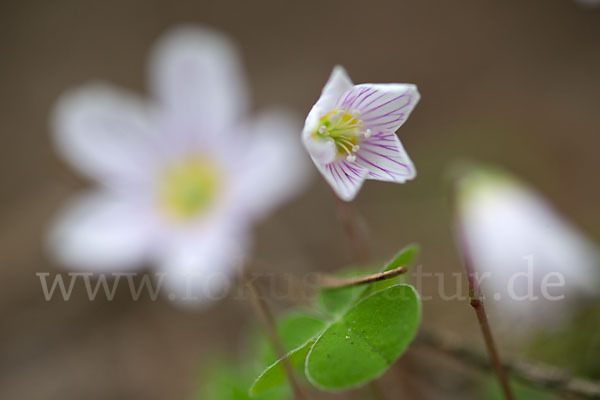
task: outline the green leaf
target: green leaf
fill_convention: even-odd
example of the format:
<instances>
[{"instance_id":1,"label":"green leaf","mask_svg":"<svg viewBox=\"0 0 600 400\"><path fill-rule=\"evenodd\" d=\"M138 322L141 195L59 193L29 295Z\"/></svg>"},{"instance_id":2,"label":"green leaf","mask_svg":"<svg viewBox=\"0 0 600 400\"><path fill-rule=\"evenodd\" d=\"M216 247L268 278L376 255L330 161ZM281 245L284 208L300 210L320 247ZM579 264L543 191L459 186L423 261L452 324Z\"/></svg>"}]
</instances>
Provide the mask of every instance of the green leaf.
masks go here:
<instances>
[{"instance_id":1,"label":"green leaf","mask_svg":"<svg viewBox=\"0 0 600 400\"><path fill-rule=\"evenodd\" d=\"M374 293L355 304L339 320L328 327L312 346L306 360L306 376L313 385L324 390L335 391L343 390L359 386L381 375L406 349L416 334L420 319L420 301L415 289L408 285L396 285Z\"/></svg>"},{"instance_id":2,"label":"green leaf","mask_svg":"<svg viewBox=\"0 0 600 400\"><path fill-rule=\"evenodd\" d=\"M204 384L197 393L196 398L199 400L248 400L252 399L257 400L288 400L292 397L289 388L285 387L281 387L257 397L250 397L247 390L248 386L251 381L246 367L232 362L221 361L214 364L211 369L207 372L203 380Z\"/></svg>"},{"instance_id":3,"label":"green leaf","mask_svg":"<svg viewBox=\"0 0 600 400\"><path fill-rule=\"evenodd\" d=\"M279 359L265 370L255 381L250 388L249 392L253 396L261 394L284 383L287 379L285 371L282 364L282 359ZM296 368L303 365L307 355L315 339L312 339L303 345L291 351L285 356L293 368Z\"/></svg>"},{"instance_id":4,"label":"green leaf","mask_svg":"<svg viewBox=\"0 0 600 400\"><path fill-rule=\"evenodd\" d=\"M291 365L295 368L303 364L313 344L322 338L316 339L325 329L325 322L311 314L297 313L286 316L278 325L279 334L286 350L292 349L294 344L301 344L286 355ZM366 298L376 292L394 287L405 278L400 276L368 285L359 285L346 288L330 290L323 290L318 293L316 299L317 306L328 314L334 316L336 321L333 325L326 326L328 332L334 325L342 323L351 311ZM390 297L395 293L389 291L384 296L401 310L413 310L412 314L408 312L405 328L409 331L413 322L415 326L415 332L405 337L403 331L394 332L402 338L392 338L402 345L402 340L406 340L405 348L415 335L420 315L420 304L415 291L411 286L402 285L410 294L407 299ZM266 369L256 380L250 389L250 393L255 395L282 384L287 379L282 364L282 360L277 360ZM390 261L382 268L366 271L362 269L354 269L345 271L341 276L348 277L362 276L369 273L391 270L401 266L407 266L411 264L418 253L419 247L413 244L404 248ZM391 363L380 363L370 369L385 369ZM271 361L275 358L274 353L270 353L266 359ZM407 303L402 306L398 301ZM416 301L416 308L412 306ZM391 362L401 354L400 352ZM354 385L361 385L360 381Z\"/></svg>"},{"instance_id":5,"label":"green leaf","mask_svg":"<svg viewBox=\"0 0 600 400\"><path fill-rule=\"evenodd\" d=\"M386 264L381 272L392 270L402 266L409 267L417 257L419 253L419 246L416 244L410 244L398 252L393 259ZM393 278L373 283L368 286L365 291L361 294L360 298L363 298L371 294L397 284L406 283L406 273Z\"/></svg>"},{"instance_id":6,"label":"green leaf","mask_svg":"<svg viewBox=\"0 0 600 400\"><path fill-rule=\"evenodd\" d=\"M327 322L313 314L307 312L295 311L284 315L278 322L278 334L284 348L288 352L286 356L293 368L302 367L307 354L312 344L327 325ZM285 371L281 363L277 358L274 350L266 340L263 344L263 355L264 365L269 367L258 377L250 389L251 395L257 395L267 390L282 384L286 381L286 376ZM303 375L303 367L298 371Z\"/></svg>"},{"instance_id":7,"label":"green leaf","mask_svg":"<svg viewBox=\"0 0 600 400\"><path fill-rule=\"evenodd\" d=\"M420 250L418 244L413 243L405 247L398 252L394 257L394 258L387 263L383 270L384 271L392 270L401 266L410 266L418 256Z\"/></svg>"},{"instance_id":8,"label":"green leaf","mask_svg":"<svg viewBox=\"0 0 600 400\"><path fill-rule=\"evenodd\" d=\"M290 351L304 345L309 339L313 338L326 327L327 322L312 313L301 311L293 311L283 316L277 323L278 336L285 351ZM263 368L272 364L278 359L275 351L266 339L263 344L262 359L264 363Z\"/></svg>"},{"instance_id":9,"label":"green leaf","mask_svg":"<svg viewBox=\"0 0 600 400\"><path fill-rule=\"evenodd\" d=\"M319 291L316 296L316 306L328 314L334 316L340 316L356 301L373 293L399 283L404 283L405 278L403 274L401 276L367 285L360 285L339 289L329 289ZM354 268L343 272L338 276L343 277L358 277L377 272L382 272L394 269L403 266L410 266L419 253L419 248L417 244L411 244L400 250L383 268L360 269Z\"/></svg>"},{"instance_id":10,"label":"green leaf","mask_svg":"<svg viewBox=\"0 0 600 400\"><path fill-rule=\"evenodd\" d=\"M316 294L315 301L318 308L327 314L333 316L340 316L347 310L356 299L358 299L365 290L366 285L357 285L344 288L334 289L329 289L321 290ZM337 274L338 277L349 278L359 277L373 273L378 272L378 269L368 268L351 268Z\"/></svg>"}]
</instances>

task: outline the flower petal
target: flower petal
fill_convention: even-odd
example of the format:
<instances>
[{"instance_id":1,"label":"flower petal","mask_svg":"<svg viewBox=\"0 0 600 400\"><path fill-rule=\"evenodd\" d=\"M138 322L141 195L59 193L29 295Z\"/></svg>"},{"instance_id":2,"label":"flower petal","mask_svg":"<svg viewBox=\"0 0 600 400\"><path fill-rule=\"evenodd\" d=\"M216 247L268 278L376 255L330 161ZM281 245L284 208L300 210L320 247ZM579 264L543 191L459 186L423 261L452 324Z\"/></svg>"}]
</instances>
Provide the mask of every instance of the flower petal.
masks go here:
<instances>
[{"instance_id":1,"label":"flower petal","mask_svg":"<svg viewBox=\"0 0 600 400\"><path fill-rule=\"evenodd\" d=\"M148 257L154 235L154 228L152 219L147 217L143 207L127 200L103 193L91 193L78 198L70 204L58 217L50 232L49 241L50 250L59 262L75 270L114 271L123 272L140 266Z\"/></svg>"},{"instance_id":2,"label":"flower petal","mask_svg":"<svg viewBox=\"0 0 600 400\"><path fill-rule=\"evenodd\" d=\"M337 106L349 110L358 110L365 129L370 129L374 131L380 131L382 130L394 132L404 123L419 100L420 96L416 86L411 84L361 84L355 86L344 96L338 100Z\"/></svg>"},{"instance_id":3,"label":"flower petal","mask_svg":"<svg viewBox=\"0 0 600 400\"><path fill-rule=\"evenodd\" d=\"M237 200L254 217L260 217L270 210L297 194L307 183L309 161L299 145L296 135L302 123L292 114L279 110L273 110L261 114L252 124L241 154L238 158L236 165L237 170L235 183Z\"/></svg>"},{"instance_id":4,"label":"flower petal","mask_svg":"<svg viewBox=\"0 0 600 400\"><path fill-rule=\"evenodd\" d=\"M486 180L473 173L465 179L469 179L476 184L469 187L463 183L460 201L462 223L466 240L477 268L481 271L491 271L494 275L494 280L489 283L497 290L506 291L508 280L516 274L525 271L527 266L526 257L531 256L535 265L535 286L538 291L542 280L547 273L557 272L563 275L567 282L566 288L574 293L578 290L599 293L596 282L600 275L600 255L596 246L574 226L566 220L538 193L508 176L503 180L481 174ZM519 280L518 284L523 284L523 280Z\"/></svg>"},{"instance_id":5,"label":"flower petal","mask_svg":"<svg viewBox=\"0 0 600 400\"><path fill-rule=\"evenodd\" d=\"M228 38L210 29L185 26L169 32L160 39L151 59L151 84L161 105L167 108L167 116L174 119L180 126L184 121L196 130L201 126L204 134L211 133L222 134L224 128L236 121L243 115L247 106L247 92L237 49Z\"/></svg>"},{"instance_id":6,"label":"flower petal","mask_svg":"<svg viewBox=\"0 0 600 400\"><path fill-rule=\"evenodd\" d=\"M369 172L367 169L355 162L353 164L341 158L336 161L328 164L322 164L316 163L317 167L326 180L334 190L340 199L347 201L352 201L360 189Z\"/></svg>"},{"instance_id":7,"label":"flower petal","mask_svg":"<svg viewBox=\"0 0 600 400\"><path fill-rule=\"evenodd\" d=\"M329 111L334 108L336 104L342 95L352 88L353 84L346 71L342 66L337 65L334 68L327 82L322 91L320 98L316 104L321 108L326 109Z\"/></svg>"},{"instance_id":8,"label":"flower petal","mask_svg":"<svg viewBox=\"0 0 600 400\"><path fill-rule=\"evenodd\" d=\"M387 131L381 131L374 134L369 138L360 143L360 150L356 153L357 162L369 170L368 179L372 179L384 181L389 181L401 183L414 178L416 175L416 170L411 160L404 149L400 141L395 133Z\"/></svg>"},{"instance_id":9,"label":"flower petal","mask_svg":"<svg viewBox=\"0 0 600 400\"><path fill-rule=\"evenodd\" d=\"M553 326L562 323L568 323L580 300L600 294L597 283L600 276L600 255L597 246L561 215L539 193L500 170L482 168L462 174L457 186L457 200L462 238L467 246L475 268L481 274L490 274L491 279L485 279L484 288L489 293L495 293L491 308L497 310L498 318L513 326L517 320L522 330L538 329L542 326ZM554 288L545 285L549 277L562 280L562 285ZM549 298L546 293L564 298Z\"/></svg>"},{"instance_id":10,"label":"flower petal","mask_svg":"<svg viewBox=\"0 0 600 400\"><path fill-rule=\"evenodd\" d=\"M337 150L335 144L333 140L315 139L309 136L309 137L303 139L304 144L311 157L315 163L323 164L327 164L333 162L337 155Z\"/></svg>"},{"instance_id":11,"label":"flower petal","mask_svg":"<svg viewBox=\"0 0 600 400\"><path fill-rule=\"evenodd\" d=\"M305 141L309 139L313 129L315 129L321 116L329 112L334 109L340 97L352 89L353 84L344 68L338 65L339 66L335 66L324 88L323 89L320 97L307 116L303 132L303 137Z\"/></svg>"},{"instance_id":12,"label":"flower petal","mask_svg":"<svg viewBox=\"0 0 600 400\"><path fill-rule=\"evenodd\" d=\"M173 237L168 241L159 258L159 271L165 274L164 287L170 299L175 300L181 305L194 306L205 304L218 300L226 295L230 287L230 280L233 274L243 266L244 256L248 245L246 236L242 234L239 229L231 224L224 223L215 225L212 229L190 234L186 237L182 235Z\"/></svg>"},{"instance_id":13,"label":"flower petal","mask_svg":"<svg viewBox=\"0 0 600 400\"><path fill-rule=\"evenodd\" d=\"M127 185L138 184L148 177L149 169L152 164L148 156L148 146L154 133L147 110L138 98L129 93L112 88L104 84L92 84L63 94L53 112L53 128L56 145L65 159L88 176L106 183L122 182Z\"/></svg>"}]
</instances>

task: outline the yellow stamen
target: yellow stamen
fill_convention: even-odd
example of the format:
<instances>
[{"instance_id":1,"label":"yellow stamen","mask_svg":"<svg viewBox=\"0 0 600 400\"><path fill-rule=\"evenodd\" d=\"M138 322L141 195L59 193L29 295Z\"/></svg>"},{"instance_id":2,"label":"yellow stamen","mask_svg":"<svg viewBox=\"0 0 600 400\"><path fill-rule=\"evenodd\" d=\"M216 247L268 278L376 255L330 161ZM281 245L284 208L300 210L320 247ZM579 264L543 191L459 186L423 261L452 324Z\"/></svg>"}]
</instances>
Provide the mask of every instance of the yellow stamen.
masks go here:
<instances>
[{"instance_id":1,"label":"yellow stamen","mask_svg":"<svg viewBox=\"0 0 600 400\"><path fill-rule=\"evenodd\" d=\"M206 212L213 204L219 189L219 174L215 164L208 159L201 157L192 157L178 162L168 167L164 172L159 183L158 191L160 207L169 217L180 221L189 220Z\"/></svg>"},{"instance_id":2,"label":"yellow stamen","mask_svg":"<svg viewBox=\"0 0 600 400\"><path fill-rule=\"evenodd\" d=\"M357 158L353 155L359 148L360 141L370 135L370 130L362 131L363 124L359 117L359 113L355 111L352 112L340 109L334 109L320 118L319 123L312 135L315 140L333 140L336 146L338 156L346 156L349 161L353 161Z\"/></svg>"}]
</instances>

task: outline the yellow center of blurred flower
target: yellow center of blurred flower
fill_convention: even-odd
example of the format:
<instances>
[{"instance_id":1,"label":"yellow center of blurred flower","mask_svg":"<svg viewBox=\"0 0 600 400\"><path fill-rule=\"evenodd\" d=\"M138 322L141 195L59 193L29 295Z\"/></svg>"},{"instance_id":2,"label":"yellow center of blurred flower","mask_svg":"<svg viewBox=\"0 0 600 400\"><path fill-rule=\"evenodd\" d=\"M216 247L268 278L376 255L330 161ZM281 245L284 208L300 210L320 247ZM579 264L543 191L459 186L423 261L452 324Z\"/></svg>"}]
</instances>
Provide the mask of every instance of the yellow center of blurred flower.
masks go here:
<instances>
[{"instance_id":1,"label":"yellow center of blurred flower","mask_svg":"<svg viewBox=\"0 0 600 400\"><path fill-rule=\"evenodd\" d=\"M214 202L219 189L219 174L215 164L206 158L195 157L186 159L171 165L164 172L159 183L159 200L162 210L170 217L177 220L189 220L205 212Z\"/></svg>"},{"instance_id":2,"label":"yellow center of blurred flower","mask_svg":"<svg viewBox=\"0 0 600 400\"><path fill-rule=\"evenodd\" d=\"M337 152L339 156L345 156L350 161L355 161L356 158L355 153L360 149L359 144L363 138L367 138L372 134L369 129L363 130L363 124L360 118L358 111L349 111L341 109L334 109L320 118L318 127L313 133L314 139L327 139L331 140L335 143Z\"/></svg>"}]
</instances>

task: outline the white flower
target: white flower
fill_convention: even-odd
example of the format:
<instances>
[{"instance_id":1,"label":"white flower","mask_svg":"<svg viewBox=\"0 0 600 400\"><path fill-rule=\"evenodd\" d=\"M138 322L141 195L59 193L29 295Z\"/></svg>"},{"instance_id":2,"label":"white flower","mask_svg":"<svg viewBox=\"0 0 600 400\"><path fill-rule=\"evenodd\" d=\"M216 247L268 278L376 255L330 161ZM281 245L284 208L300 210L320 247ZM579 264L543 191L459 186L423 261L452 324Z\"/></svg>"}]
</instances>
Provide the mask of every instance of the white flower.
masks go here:
<instances>
[{"instance_id":1,"label":"white flower","mask_svg":"<svg viewBox=\"0 0 600 400\"><path fill-rule=\"evenodd\" d=\"M570 224L559 216L553 208L538 194L503 172L493 170L479 169L464 175L458 183L457 204L464 243L476 269L481 274L490 273L489 277L481 279L485 297L498 305L503 315L513 322L518 319L522 327L542 322L556 322L565 317L565 305L572 305L584 296L599 293L600 261L596 247Z\"/></svg>"},{"instance_id":2,"label":"white flower","mask_svg":"<svg viewBox=\"0 0 600 400\"><path fill-rule=\"evenodd\" d=\"M59 217L50 235L51 250L61 262L72 268L104 272L126 272L150 263L167 276L164 282L171 296L201 299L217 295L219 289L228 286L228 280L249 244L248 231L253 222L296 192L305 177L305 163L293 137L299 127L295 120L283 112L272 111L249 121L246 116L246 93L236 49L225 37L207 29L187 27L173 31L160 40L151 58L151 83L155 101L146 103L129 93L101 84L92 84L68 93L61 98L54 112L53 127L57 146L63 157L77 169L100 184L98 188L75 200Z\"/></svg>"},{"instance_id":3,"label":"white flower","mask_svg":"<svg viewBox=\"0 0 600 400\"><path fill-rule=\"evenodd\" d=\"M349 201L353 199L366 179L370 179L402 183L415 177L416 172L412 162L405 151L395 132L406 120L420 98L416 86L409 84L364 84L354 85L343 68L337 65L333 71L318 100L307 116L302 136L304 144L320 172L342 200Z\"/></svg>"},{"instance_id":4,"label":"white flower","mask_svg":"<svg viewBox=\"0 0 600 400\"><path fill-rule=\"evenodd\" d=\"M595 8L599 6L600 6L600 0L575 0L576 3L583 7L591 8Z\"/></svg>"}]
</instances>

